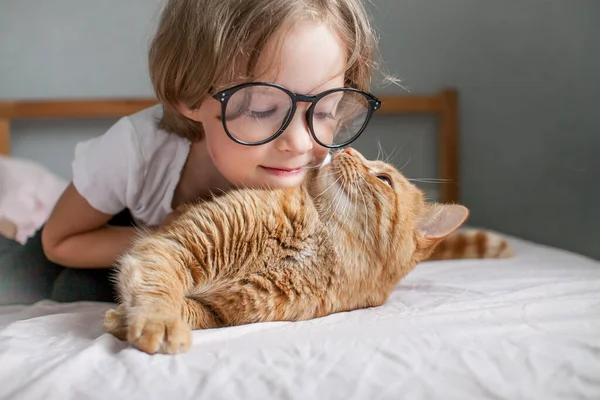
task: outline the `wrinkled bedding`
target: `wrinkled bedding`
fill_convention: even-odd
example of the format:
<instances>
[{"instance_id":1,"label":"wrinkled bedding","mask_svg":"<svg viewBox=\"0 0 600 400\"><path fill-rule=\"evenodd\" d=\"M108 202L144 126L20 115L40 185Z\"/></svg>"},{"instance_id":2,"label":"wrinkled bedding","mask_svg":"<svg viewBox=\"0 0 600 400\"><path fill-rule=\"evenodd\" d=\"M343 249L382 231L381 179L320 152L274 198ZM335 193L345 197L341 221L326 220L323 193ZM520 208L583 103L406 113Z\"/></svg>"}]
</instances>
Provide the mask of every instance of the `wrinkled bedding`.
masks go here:
<instances>
[{"instance_id":1,"label":"wrinkled bedding","mask_svg":"<svg viewBox=\"0 0 600 400\"><path fill-rule=\"evenodd\" d=\"M400 283L388 302L381 307L338 314L315 320L295 323L279 322L193 332L194 345L189 353L177 356L145 355L102 331L101 319L109 304L41 302L27 307L0 307L0 399L164 399L170 396L179 399L495 399L600 399L600 263L571 253L511 238L517 257L509 260L473 260L426 262L420 265Z\"/></svg>"}]
</instances>

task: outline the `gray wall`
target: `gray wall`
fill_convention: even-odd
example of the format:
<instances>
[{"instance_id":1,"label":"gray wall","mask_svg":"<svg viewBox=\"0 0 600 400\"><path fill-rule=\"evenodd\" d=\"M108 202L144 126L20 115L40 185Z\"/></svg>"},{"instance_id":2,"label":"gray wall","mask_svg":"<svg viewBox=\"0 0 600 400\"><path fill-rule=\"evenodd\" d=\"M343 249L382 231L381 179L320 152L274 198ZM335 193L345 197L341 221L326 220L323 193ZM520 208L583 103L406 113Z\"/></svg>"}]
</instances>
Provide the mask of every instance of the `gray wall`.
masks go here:
<instances>
[{"instance_id":1,"label":"gray wall","mask_svg":"<svg viewBox=\"0 0 600 400\"><path fill-rule=\"evenodd\" d=\"M381 35L382 51L388 67L414 93L435 91L444 86L455 86L460 90L461 122L461 200L472 209L471 223L600 258L600 161L596 154L600 151L600 63L600 3L596 0L510 0L499 2L475 0L377 0L370 6ZM74 0L0 0L0 98L147 96L152 94L146 71L145 54L160 0L105 0L101 2ZM393 160L414 178L435 178L434 120L413 117L378 121L356 146L370 155L377 155L377 140L388 153L395 150ZM13 146L15 155L36 159L68 179L74 142L103 132L114 120L92 121L18 121ZM425 185L433 199L440 185ZM402 92L398 87L388 86L376 92Z\"/></svg>"},{"instance_id":2,"label":"gray wall","mask_svg":"<svg viewBox=\"0 0 600 400\"><path fill-rule=\"evenodd\" d=\"M391 0L375 1L374 16L382 31L382 49L389 68L405 80L407 86L416 92L432 91L443 85L455 85L461 92L461 199L472 211L471 223L489 227L551 245L559 246L600 258L600 85L600 0L519 0L497 1L465 0Z\"/></svg>"},{"instance_id":3,"label":"gray wall","mask_svg":"<svg viewBox=\"0 0 600 400\"><path fill-rule=\"evenodd\" d=\"M152 88L149 82L146 65L146 50L158 16L161 0L104 0L100 1L84 0L0 0L0 99L107 97L125 97L152 96ZM71 178L70 162L73 156L73 148L77 142L100 134L112 124L115 120L60 120L28 121L16 121L13 128L12 154L36 160L65 178Z\"/></svg>"}]
</instances>

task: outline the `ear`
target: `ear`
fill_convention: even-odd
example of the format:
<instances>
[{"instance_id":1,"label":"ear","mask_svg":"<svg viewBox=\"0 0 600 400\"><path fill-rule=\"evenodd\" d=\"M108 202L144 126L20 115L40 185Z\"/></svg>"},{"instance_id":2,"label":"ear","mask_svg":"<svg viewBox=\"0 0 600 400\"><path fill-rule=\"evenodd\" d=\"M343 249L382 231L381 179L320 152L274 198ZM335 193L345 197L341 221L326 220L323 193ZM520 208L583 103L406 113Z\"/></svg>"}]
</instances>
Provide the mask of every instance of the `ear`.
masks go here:
<instances>
[{"instance_id":1,"label":"ear","mask_svg":"<svg viewBox=\"0 0 600 400\"><path fill-rule=\"evenodd\" d=\"M418 239L417 252L424 258L428 257L442 240L457 229L465 222L469 215L469 211L465 206L457 205L431 204L426 209L424 213L420 216L417 227L419 237Z\"/></svg>"}]
</instances>

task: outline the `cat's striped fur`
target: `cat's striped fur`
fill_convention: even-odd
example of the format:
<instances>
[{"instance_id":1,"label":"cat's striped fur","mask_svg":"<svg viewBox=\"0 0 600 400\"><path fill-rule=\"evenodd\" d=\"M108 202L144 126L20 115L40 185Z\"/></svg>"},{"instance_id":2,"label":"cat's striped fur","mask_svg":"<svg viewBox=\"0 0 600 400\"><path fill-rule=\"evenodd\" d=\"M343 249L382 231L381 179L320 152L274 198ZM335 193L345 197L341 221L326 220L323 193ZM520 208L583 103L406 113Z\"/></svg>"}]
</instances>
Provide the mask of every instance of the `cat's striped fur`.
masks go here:
<instances>
[{"instance_id":1,"label":"cat's striped fur","mask_svg":"<svg viewBox=\"0 0 600 400\"><path fill-rule=\"evenodd\" d=\"M493 232L481 229L467 229L454 232L440 242L432 254L428 259L432 261L439 260L474 259L488 259L509 258L514 256L514 252L505 238Z\"/></svg>"},{"instance_id":2,"label":"cat's striped fur","mask_svg":"<svg viewBox=\"0 0 600 400\"><path fill-rule=\"evenodd\" d=\"M382 305L399 281L421 261L429 257L438 243L464 223L469 211L461 205L428 204L424 199L423 192L410 182L395 168L381 161L368 161L354 149L335 152L328 166L311 171L304 187L286 190L236 190L212 200L187 207L179 218L155 232L139 238L131 250L120 259L116 281L121 305L105 314L105 329L146 352L176 353L186 351L191 342L191 330L266 321L286 320L293 321L321 317L332 313Z\"/></svg>"}]
</instances>

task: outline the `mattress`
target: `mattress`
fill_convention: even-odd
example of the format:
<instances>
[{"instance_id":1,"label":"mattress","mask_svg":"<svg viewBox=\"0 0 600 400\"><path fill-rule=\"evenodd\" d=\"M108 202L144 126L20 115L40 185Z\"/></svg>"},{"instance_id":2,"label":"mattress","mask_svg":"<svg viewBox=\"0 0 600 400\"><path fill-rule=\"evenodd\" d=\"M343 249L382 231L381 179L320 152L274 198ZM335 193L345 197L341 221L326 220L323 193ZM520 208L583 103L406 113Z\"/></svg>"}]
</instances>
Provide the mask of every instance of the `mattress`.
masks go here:
<instances>
[{"instance_id":1,"label":"mattress","mask_svg":"<svg viewBox=\"0 0 600 400\"><path fill-rule=\"evenodd\" d=\"M600 399L600 262L571 253L510 237L518 256L507 260L424 261L399 284L387 303L380 307L337 314L309 321L264 323L194 332L192 349L182 356L147 355L103 332L101 321L110 304L96 303L59 304L45 301L29 306L0 306L0 399L164 399L170 396L179 399L484 399Z\"/></svg>"}]
</instances>

